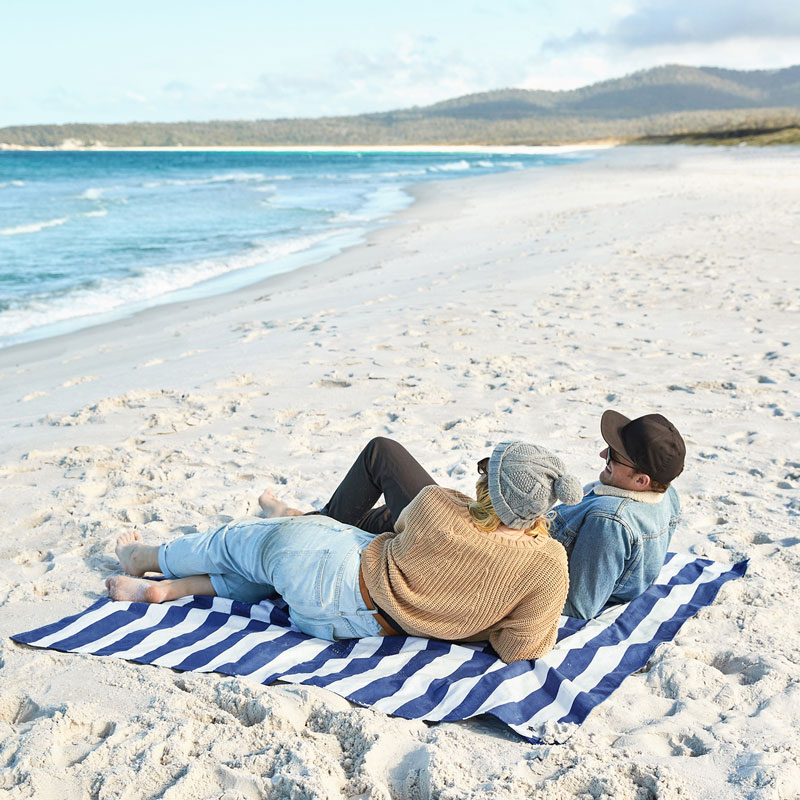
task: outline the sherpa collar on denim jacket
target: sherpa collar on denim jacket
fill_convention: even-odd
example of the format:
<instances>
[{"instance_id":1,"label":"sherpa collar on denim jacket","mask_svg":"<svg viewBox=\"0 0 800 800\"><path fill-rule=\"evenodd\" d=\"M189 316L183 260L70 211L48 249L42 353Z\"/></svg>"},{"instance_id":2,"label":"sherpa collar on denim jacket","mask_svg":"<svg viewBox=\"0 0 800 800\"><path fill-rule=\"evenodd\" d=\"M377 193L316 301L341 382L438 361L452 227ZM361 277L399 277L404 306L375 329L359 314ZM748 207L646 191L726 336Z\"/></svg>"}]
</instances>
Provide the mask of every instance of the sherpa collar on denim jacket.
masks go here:
<instances>
[{"instance_id":1,"label":"sherpa collar on denim jacket","mask_svg":"<svg viewBox=\"0 0 800 800\"><path fill-rule=\"evenodd\" d=\"M604 484L598 481L588 484L584 487L584 496L593 491L595 495L601 495L612 496L630 499L639 502L655 504L662 502L666 495L666 492L647 491L636 491L628 490Z\"/></svg>"}]
</instances>

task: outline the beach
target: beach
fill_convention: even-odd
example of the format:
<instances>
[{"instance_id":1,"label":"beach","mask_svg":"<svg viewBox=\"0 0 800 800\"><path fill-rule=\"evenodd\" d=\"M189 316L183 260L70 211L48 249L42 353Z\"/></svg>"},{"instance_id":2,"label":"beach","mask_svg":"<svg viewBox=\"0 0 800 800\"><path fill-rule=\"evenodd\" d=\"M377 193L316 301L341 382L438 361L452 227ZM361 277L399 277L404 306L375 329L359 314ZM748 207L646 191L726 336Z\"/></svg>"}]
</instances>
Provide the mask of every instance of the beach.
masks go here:
<instances>
[{"instance_id":1,"label":"beach","mask_svg":"<svg viewBox=\"0 0 800 800\"><path fill-rule=\"evenodd\" d=\"M416 202L358 245L324 261L224 295L165 305L82 331L0 349L0 494L4 523L0 553L0 784L11 798L485 798L791 798L800 796L800 675L796 603L800 586L800 357L800 149L651 148L610 149L583 163L415 186ZM291 506L320 508L363 445L378 434L400 440L443 485L472 493L475 463L495 442L520 438L554 449L585 483L602 469L599 417L609 407L632 417L657 410L675 423L687 441L686 469L675 483L684 512L670 549L729 563L749 558L748 575L724 586L715 602L692 619L578 728L535 746L487 719L430 725L360 708L324 689L165 669L18 645L8 636L77 613L105 594L103 580L118 570L113 543L121 532L136 529L152 544L258 512L257 495L269 485Z\"/></svg>"},{"instance_id":2,"label":"beach","mask_svg":"<svg viewBox=\"0 0 800 800\"><path fill-rule=\"evenodd\" d=\"M249 151L221 149L30 151L0 153L0 262L4 266L0 299L0 348L53 336L128 317L147 308L223 294L329 258L356 244L413 200L409 192L416 184L527 169L552 168L593 157L593 150L566 147L495 150L350 150L342 148L296 150L256 149Z\"/></svg>"}]
</instances>

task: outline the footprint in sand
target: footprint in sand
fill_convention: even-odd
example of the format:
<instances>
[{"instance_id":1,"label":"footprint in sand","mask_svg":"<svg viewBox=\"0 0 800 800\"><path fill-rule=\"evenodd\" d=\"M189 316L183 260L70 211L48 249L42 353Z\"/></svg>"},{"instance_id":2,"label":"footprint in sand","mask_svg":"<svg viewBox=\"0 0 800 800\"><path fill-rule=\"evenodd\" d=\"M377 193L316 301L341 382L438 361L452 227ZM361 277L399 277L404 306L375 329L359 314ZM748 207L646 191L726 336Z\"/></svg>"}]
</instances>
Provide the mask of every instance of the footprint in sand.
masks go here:
<instances>
[{"instance_id":1,"label":"footprint in sand","mask_svg":"<svg viewBox=\"0 0 800 800\"><path fill-rule=\"evenodd\" d=\"M84 383L93 381L98 380L100 376L94 375L87 376L83 376L72 379L65 382L61 384L59 388L67 388Z\"/></svg>"},{"instance_id":2,"label":"footprint in sand","mask_svg":"<svg viewBox=\"0 0 800 800\"><path fill-rule=\"evenodd\" d=\"M146 525L152 522L161 520L157 511L150 509L145 509L138 507L130 507L128 508L123 508L119 513L120 518L124 521L137 525Z\"/></svg>"},{"instance_id":3,"label":"footprint in sand","mask_svg":"<svg viewBox=\"0 0 800 800\"><path fill-rule=\"evenodd\" d=\"M247 386L253 384L255 379L252 373L241 373L219 381L215 383L215 388L220 389L234 389L243 386Z\"/></svg>"},{"instance_id":4,"label":"footprint in sand","mask_svg":"<svg viewBox=\"0 0 800 800\"><path fill-rule=\"evenodd\" d=\"M35 391L26 395L22 398L22 402L27 402L34 399L45 396L49 396L49 392L41 391Z\"/></svg>"},{"instance_id":5,"label":"footprint in sand","mask_svg":"<svg viewBox=\"0 0 800 800\"><path fill-rule=\"evenodd\" d=\"M57 769L66 769L80 764L95 750L102 745L115 729L114 723L101 720L88 719L88 712L84 709L74 708L68 705L50 710L51 715L59 721L54 727L50 758Z\"/></svg>"},{"instance_id":6,"label":"footprint in sand","mask_svg":"<svg viewBox=\"0 0 800 800\"><path fill-rule=\"evenodd\" d=\"M22 519L22 527L35 528L49 521L53 517L52 513L49 511L44 511L35 513L26 519Z\"/></svg>"},{"instance_id":7,"label":"footprint in sand","mask_svg":"<svg viewBox=\"0 0 800 800\"><path fill-rule=\"evenodd\" d=\"M694 734L680 733L674 736L670 737L671 755L678 756L698 757L711 752L714 747L715 743L713 736L702 730L699 734Z\"/></svg>"},{"instance_id":8,"label":"footprint in sand","mask_svg":"<svg viewBox=\"0 0 800 800\"><path fill-rule=\"evenodd\" d=\"M29 551L17 555L12 559L19 568L19 576L25 580L32 580L41 576L50 571L54 568L54 554L50 551L45 552L37 551Z\"/></svg>"},{"instance_id":9,"label":"footprint in sand","mask_svg":"<svg viewBox=\"0 0 800 800\"><path fill-rule=\"evenodd\" d=\"M0 693L0 722L12 725L18 725L32 720L38 717L42 716L42 710L36 703L27 696L14 693L5 693Z\"/></svg>"},{"instance_id":10,"label":"footprint in sand","mask_svg":"<svg viewBox=\"0 0 800 800\"><path fill-rule=\"evenodd\" d=\"M347 388L353 385L352 383L343 379L322 379L311 384L315 388Z\"/></svg>"},{"instance_id":11,"label":"footprint in sand","mask_svg":"<svg viewBox=\"0 0 800 800\"><path fill-rule=\"evenodd\" d=\"M78 486L78 490L86 499L94 499L104 497L107 493L109 488L107 483L103 481L95 481L88 479L81 481Z\"/></svg>"},{"instance_id":12,"label":"footprint in sand","mask_svg":"<svg viewBox=\"0 0 800 800\"><path fill-rule=\"evenodd\" d=\"M716 656L712 662L712 666L724 674L733 678L741 685L747 686L752 685L767 677L775 668L765 656L752 654L740 655L735 655L731 652L723 652Z\"/></svg>"}]
</instances>

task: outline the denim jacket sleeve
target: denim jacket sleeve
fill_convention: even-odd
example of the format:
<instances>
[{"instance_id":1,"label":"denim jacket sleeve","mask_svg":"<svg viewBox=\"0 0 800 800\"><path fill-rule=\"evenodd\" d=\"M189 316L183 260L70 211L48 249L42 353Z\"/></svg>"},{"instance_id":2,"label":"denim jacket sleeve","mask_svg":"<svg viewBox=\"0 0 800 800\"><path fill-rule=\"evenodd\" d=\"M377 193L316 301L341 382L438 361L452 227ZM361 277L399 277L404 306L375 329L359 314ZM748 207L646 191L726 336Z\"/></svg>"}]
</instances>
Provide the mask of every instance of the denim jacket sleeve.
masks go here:
<instances>
[{"instance_id":1,"label":"denim jacket sleeve","mask_svg":"<svg viewBox=\"0 0 800 800\"><path fill-rule=\"evenodd\" d=\"M563 613L569 616L586 619L596 616L608 601L625 569L626 562L631 558L633 547L633 536L619 516L597 511L587 515L582 524L580 535L576 538L569 560L569 577L570 581L568 597Z\"/></svg>"}]
</instances>

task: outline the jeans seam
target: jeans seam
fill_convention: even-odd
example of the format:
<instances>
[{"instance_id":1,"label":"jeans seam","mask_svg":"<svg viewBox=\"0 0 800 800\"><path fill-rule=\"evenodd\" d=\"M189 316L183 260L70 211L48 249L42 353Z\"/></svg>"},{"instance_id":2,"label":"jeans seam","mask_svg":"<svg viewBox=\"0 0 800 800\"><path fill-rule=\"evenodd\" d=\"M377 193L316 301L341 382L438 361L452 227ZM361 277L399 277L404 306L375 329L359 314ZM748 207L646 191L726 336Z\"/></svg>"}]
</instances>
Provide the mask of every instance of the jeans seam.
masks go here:
<instances>
[{"instance_id":1,"label":"jeans seam","mask_svg":"<svg viewBox=\"0 0 800 800\"><path fill-rule=\"evenodd\" d=\"M360 546L357 544L352 546L343 559L342 559L336 578L335 600L336 604L336 614L346 620L346 616L341 611L341 589L343 582L344 571L354 550L360 551ZM359 572L360 570L360 562L359 564Z\"/></svg>"},{"instance_id":2,"label":"jeans seam","mask_svg":"<svg viewBox=\"0 0 800 800\"><path fill-rule=\"evenodd\" d=\"M169 543L165 543L159 548L158 557L158 561L160 569L163 575L168 578L174 578L177 576L169 568L166 560Z\"/></svg>"},{"instance_id":3,"label":"jeans seam","mask_svg":"<svg viewBox=\"0 0 800 800\"><path fill-rule=\"evenodd\" d=\"M322 588L324 568L330 556L330 551L326 550L318 566L316 575L315 598L317 602L318 606L322 607L324 605L322 595Z\"/></svg>"},{"instance_id":4,"label":"jeans seam","mask_svg":"<svg viewBox=\"0 0 800 800\"><path fill-rule=\"evenodd\" d=\"M615 587L615 591L623 586L630 576L634 568L638 565L642 558L642 548L640 544L635 550L627 567L623 572Z\"/></svg>"},{"instance_id":5,"label":"jeans seam","mask_svg":"<svg viewBox=\"0 0 800 800\"><path fill-rule=\"evenodd\" d=\"M641 534L642 538L645 539L652 540L657 539L663 536L669 532L671 526L669 523L657 531L651 533L647 532Z\"/></svg>"}]
</instances>

